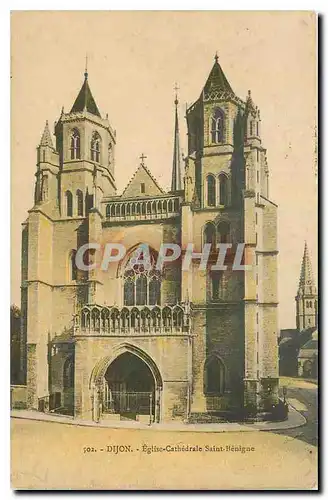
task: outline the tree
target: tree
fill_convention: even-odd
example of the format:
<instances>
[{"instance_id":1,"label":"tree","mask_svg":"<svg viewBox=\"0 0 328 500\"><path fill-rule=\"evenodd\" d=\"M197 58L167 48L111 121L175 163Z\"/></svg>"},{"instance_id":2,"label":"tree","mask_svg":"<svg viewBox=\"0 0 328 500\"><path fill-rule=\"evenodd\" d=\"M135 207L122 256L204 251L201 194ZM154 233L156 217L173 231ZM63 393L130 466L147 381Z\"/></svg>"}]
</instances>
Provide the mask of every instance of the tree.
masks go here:
<instances>
[{"instance_id":1,"label":"tree","mask_svg":"<svg viewBox=\"0 0 328 500\"><path fill-rule=\"evenodd\" d=\"M20 339L21 317L21 310L14 304L10 306L10 327L11 361L10 365L11 369L11 384L19 384L20 380Z\"/></svg>"}]
</instances>

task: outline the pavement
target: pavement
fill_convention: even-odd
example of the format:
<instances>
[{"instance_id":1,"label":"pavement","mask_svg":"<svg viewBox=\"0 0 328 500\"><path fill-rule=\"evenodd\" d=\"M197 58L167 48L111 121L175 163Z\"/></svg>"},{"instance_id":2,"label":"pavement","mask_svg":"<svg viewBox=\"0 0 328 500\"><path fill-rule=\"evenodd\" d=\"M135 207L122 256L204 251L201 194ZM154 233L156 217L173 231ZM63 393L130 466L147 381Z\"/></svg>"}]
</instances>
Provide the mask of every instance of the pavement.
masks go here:
<instances>
[{"instance_id":1,"label":"pavement","mask_svg":"<svg viewBox=\"0 0 328 500\"><path fill-rule=\"evenodd\" d=\"M285 435L305 442L314 446L318 446L318 385L308 380L302 380L294 378L281 377L280 382L280 386L287 386L287 399L289 403L294 405L295 409L303 415L306 419L306 424L299 429L293 428L281 430L277 430L277 434Z\"/></svg>"},{"instance_id":2,"label":"pavement","mask_svg":"<svg viewBox=\"0 0 328 500\"><path fill-rule=\"evenodd\" d=\"M95 427L121 429L128 429L161 430L181 432L243 432L266 431L280 431L297 428L306 425L307 419L297 410L295 400L289 404L288 420L280 422L271 422L267 421L263 422L247 423L226 423L204 424L167 423L154 423L150 425L144 423L133 421L117 421L103 420L98 423L91 421L65 416L43 413L31 410L11 410L11 417L15 418L39 421L60 423L78 426Z\"/></svg>"}]
</instances>

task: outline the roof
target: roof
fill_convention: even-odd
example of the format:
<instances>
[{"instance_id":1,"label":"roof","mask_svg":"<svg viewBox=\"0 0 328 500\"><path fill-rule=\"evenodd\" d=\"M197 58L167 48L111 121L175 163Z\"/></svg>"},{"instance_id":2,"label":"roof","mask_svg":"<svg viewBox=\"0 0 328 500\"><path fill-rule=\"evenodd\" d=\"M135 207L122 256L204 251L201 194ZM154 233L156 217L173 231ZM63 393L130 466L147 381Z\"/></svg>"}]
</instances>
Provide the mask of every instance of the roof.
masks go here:
<instances>
[{"instance_id":1,"label":"roof","mask_svg":"<svg viewBox=\"0 0 328 500\"><path fill-rule=\"evenodd\" d=\"M307 243L305 242L304 250L301 268L298 293L302 293L305 295L316 295L316 288L313 276L312 269Z\"/></svg>"},{"instance_id":2,"label":"roof","mask_svg":"<svg viewBox=\"0 0 328 500\"><path fill-rule=\"evenodd\" d=\"M137 169L129 182L122 193L121 197L130 197L135 198L149 196L156 196L165 194L164 190L160 187L156 180L148 169L144 163L141 163ZM142 183L144 184L145 192L141 193L140 186Z\"/></svg>"},{"instance_id":3,"label":"roof","mask_svg":"<svg viewBox=\"0 0 328 500\"><path fill-rule=\"evenodd\" d=\"M41 139L40 144L40 146L48 146L52 148L53 148L53 144L52 140L51 135L48 124L48 120L47 119L45 126Z\"/></svg>"},{"instance_id":4,"label":"roof","mask_svg":"<svg viewBox=\"0 0 328 500\"><path fill-rule=\"evenodd\" d=\"M297 329L281 329L280 332L280 337L283 338L293 338L299 333Z\"/></svg>"},{"instance_id":5,"label":"roof","mask_svg":"<svg viewBox=\"0 0 328 500\"><path fill-rule=\"evenodd\" d=\"M83 84L79 93L72 107L71 112L80 112L86 110L90 113L95 115L101 118L101 116L89 86L88 81L88 74L87 72L84 74L85 78Z\"/></svg>"},{"instance_id":6,"label":"roof","mask_svg":"<svg viewBox=\"0 0 328 500\"><path fill-rule=\"evenodd\" d=\"M307 343L302 346L301 350L309 349L314 350L318 350L318 340L314 339L310 339Z\"/></svg>"},{"instance_id":7,"label":"roof","mask_svg":"<svg viewBox=\"0 0 328 500\"><path fill-rule=\"evenodd\" d=\"M218 61L218 57L216 54L214 64L204 87L204 91L207 93L213 90L220 91L225 91L235 95Z\"/></svg>"}]
</instances>

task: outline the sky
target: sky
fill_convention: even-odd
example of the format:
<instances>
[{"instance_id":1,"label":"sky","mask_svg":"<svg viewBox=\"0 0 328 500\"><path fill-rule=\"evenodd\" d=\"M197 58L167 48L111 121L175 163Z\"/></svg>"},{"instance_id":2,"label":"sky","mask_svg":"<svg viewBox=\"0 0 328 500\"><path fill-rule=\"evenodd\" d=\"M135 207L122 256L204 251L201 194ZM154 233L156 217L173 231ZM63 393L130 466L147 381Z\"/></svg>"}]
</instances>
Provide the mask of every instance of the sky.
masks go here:
<instances>
[{"instance_id":1,"label":"sky","mask_svg":"<svg viewBox=\"0 0 328 500\"><path fill-rule=\"evenodd\" d=\"M11 52L11 211L12 215L11 230L11 302L20 305L20 265L21 225L33 204L36 152L47 118L51 131L63 108L69 111L83 82L86 53L88 57L89 84L102 116L108 115L110 123L117 133L116 160L116 178L119 191L124 188L140 162L139 157L143 152L147 157L146 164L162 187L169 188L172 164L174 115L174 86L177 81L179 88L180 145L186 154L187 146L185 108L198 98L213 64L216 50L222 68L236 94L245 100L249 88L261 112L262 145L266 148L270 173L270 197L278 206L278 235L279 323L281 328L295 328L295 300L305 239L308 244L314 275L317 281L317 225L316 130L317 110L316 21L313 13L305 12L95 12L16 12L12 13Z\"/></svg>"}]
</instances>

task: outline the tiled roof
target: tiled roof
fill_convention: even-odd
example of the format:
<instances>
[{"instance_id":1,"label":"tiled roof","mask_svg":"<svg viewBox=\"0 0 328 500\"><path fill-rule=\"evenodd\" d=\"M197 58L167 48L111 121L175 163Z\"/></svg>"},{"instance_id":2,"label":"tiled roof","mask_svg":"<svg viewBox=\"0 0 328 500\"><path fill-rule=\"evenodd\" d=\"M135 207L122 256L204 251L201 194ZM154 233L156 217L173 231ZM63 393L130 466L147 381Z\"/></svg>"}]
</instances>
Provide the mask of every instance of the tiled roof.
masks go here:
<instances>
[{"instance_id":1,"label":"tiled roof","mask_svg":"<svg viewBox=\"0 0 328 500\"><path fill-rule=\"evenodd\" d=\"M85 73L85 79L80 91L72 107L71 112L80 112L86 109L90 113L95 115L101 118L101 116L97 106L90 89L88 82L88 73Z\"/></svg>"}]
</instances>

